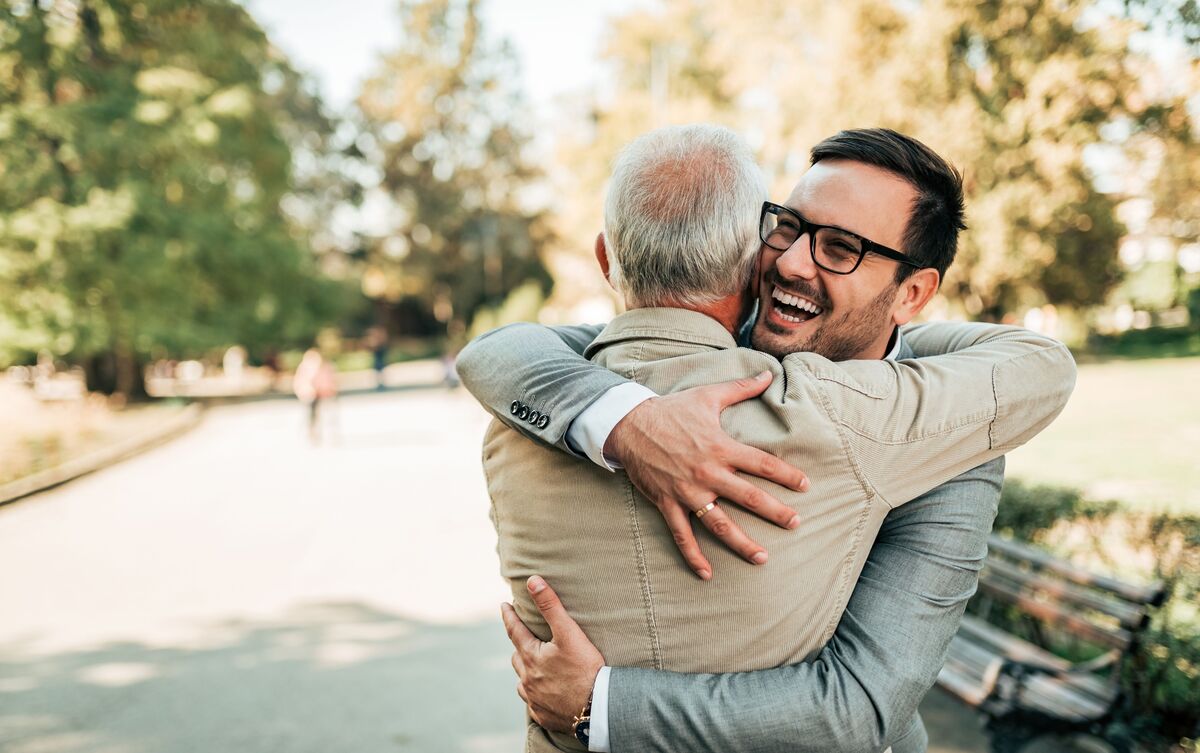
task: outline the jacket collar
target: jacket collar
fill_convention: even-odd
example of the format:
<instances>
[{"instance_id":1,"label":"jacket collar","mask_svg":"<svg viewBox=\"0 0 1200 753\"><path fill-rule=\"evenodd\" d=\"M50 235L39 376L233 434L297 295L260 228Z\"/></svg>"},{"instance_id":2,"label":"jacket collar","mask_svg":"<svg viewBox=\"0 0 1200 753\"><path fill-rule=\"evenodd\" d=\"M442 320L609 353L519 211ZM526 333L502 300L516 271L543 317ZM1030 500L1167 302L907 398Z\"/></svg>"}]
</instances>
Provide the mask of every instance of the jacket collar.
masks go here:
<instances>
[{"instance_id":1,"label":"jacket collar","mask_svg":"<svg viewBox=\"0 0 1200 753\"><path fill-rule=\"evenodd\" d=\"M655 339L673 341L719 350L736 348L737 344L732 334L713 318L695 311L676 308L658 308L651 307L630 310L615 317L585 351L584 356L590 359L600 350L615 343L632 339Z\"/></svg>"}]
</instances>

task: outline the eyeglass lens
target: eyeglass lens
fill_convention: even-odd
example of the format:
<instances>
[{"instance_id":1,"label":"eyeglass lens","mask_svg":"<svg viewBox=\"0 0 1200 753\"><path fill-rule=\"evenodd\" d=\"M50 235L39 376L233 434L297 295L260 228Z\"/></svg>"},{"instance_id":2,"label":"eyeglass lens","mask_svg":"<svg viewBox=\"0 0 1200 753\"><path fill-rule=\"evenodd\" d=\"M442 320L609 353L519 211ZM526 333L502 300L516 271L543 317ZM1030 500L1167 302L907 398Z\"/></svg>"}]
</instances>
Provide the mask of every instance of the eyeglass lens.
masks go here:
<instances>
[{"instance_id":1,"label":"eyeglass lens","mask_svg":"<svg viewBox=\"0 0 1200 753\"><path fill-rule=\"evenodd\" d=\"M833 228L819 228L810 242L815 261L825 269L835 272L850 272L856 267L863 252L861 239ZM770 212L766 212L763 219L762 240L769 246L777 250L787 250L803 233L808 232L808 227L801 227L793 217Z\"/></svg>"}]
</instances>

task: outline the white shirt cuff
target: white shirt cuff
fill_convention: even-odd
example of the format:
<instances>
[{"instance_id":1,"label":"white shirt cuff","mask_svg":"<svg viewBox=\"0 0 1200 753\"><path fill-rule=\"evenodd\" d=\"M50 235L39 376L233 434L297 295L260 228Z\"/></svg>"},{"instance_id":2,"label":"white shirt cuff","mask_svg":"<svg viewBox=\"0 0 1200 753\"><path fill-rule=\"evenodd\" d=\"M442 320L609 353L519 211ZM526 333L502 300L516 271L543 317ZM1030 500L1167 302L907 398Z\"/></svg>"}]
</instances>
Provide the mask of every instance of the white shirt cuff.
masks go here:
<instances>
[{"instance_id":1,"label":"white shirt cuff","mask_svg":"<svg viewBox=\"0 0 1200 753\"><path fill-rule=\"evenodd\" d=\"M592 705L590 718L588 750L603 753L610 753L608 718L608 699L609 679L611 668L607 666L603 666L597 675L592 694Z\"/></svg>"},{"instance_id":2,"label":"white shirt cuff","mask_svg":"<svg viewBox=\"0 0 1200 753\"><path fill-rule=\"evenodd\" d=\"M604 457L603 448L613 428L635 408L647 399L658 397L655 392L637 383L628 382L610 388L571 422L566 435L567 445L576 452L583 454L597 465L611 471L622 467L617 461Z\"/></svg>"}]
</instances>

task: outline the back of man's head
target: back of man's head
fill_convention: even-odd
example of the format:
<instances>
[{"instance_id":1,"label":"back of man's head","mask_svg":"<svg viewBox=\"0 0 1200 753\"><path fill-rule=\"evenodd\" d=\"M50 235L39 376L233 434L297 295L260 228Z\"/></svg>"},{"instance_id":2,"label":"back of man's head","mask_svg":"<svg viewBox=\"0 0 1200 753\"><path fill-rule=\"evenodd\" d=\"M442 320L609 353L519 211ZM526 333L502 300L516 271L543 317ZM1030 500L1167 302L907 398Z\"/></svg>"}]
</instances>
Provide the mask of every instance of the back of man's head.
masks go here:
<instances>
[{"instance_id":1,"label":"back of man's head","mask_svg":"<svg viewBox=\"0 0 1200 753\"><path fill-rule=\"evenodd\" d=\"M813 164L826 159L842 159L869 164L887 170L908 181L915 188L917 194L908 219L904 240L904 252L926 266L936 269L942 278L955 257L959 231L965 228L962 177L958 170L922 142L889 129L872 128L842 131L822 141L812 149L811 160ZM897 265L897 283L912 274L916 269L908 265Z\"/></svg>"},{"instance_id":2,"label":"back of man's head","mask_svg":"<svg viewBox=\"0 0 1200 753\"><path fill-rule=\"evenodd\" d=\"M605 206L604 237L608 255L610 279L629 307L703 305L743 291L748 284L759 245L758 216L768 191L748 145L731 130L713 125L700 124L660 128L635 139L619 153L611 176Z\"/></svg>"}]
</instances>

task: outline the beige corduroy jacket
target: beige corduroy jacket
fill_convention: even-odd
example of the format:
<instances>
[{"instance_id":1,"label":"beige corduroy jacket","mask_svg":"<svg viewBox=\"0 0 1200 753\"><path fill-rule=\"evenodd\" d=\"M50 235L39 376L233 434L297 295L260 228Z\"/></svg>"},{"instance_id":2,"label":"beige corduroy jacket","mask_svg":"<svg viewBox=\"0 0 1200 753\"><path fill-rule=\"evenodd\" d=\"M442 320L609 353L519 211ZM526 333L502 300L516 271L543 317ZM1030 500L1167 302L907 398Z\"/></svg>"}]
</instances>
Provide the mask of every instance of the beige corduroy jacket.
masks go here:
<instances>
[{"instance_id":1,"label":"beige corduroy jacket","mask_svg":"<svg viewBox=\"0 0 1200 753\"><path fill-rule=\"evenodd\" d=\"M796 493L750 478L799 512L802 526L788 532L729 505L725 511L772 555L764 567L749 566L697 526L715 578L703 583L686 567L661 516L622 473L612 473L535 442L494 420L486 435L483 454L503 576L509 580L519 616L545 641L551 636L523 585L531 574L544 575L610 665L701 672L749 671L802 661L819 650L832 635L886 512L1029 440L1061 411L1074 385L1075 366L1062 344L1019 328L977 324L935 324L907 328L902 336L916 354L947 353L909 361L830 361L812 353L796 353L782 360L737 345L729 332L707 315L680 309L650 308L632 310L615 318L587 351L593 361L663 394L772 370L775 379L761 398L734 405L722 414L722 425L734 439L759 447L805 470L811 480L808 493ZM546 733L531 724L527 750L583 749L572 737Z\"/></svg>"}]
</instances>

